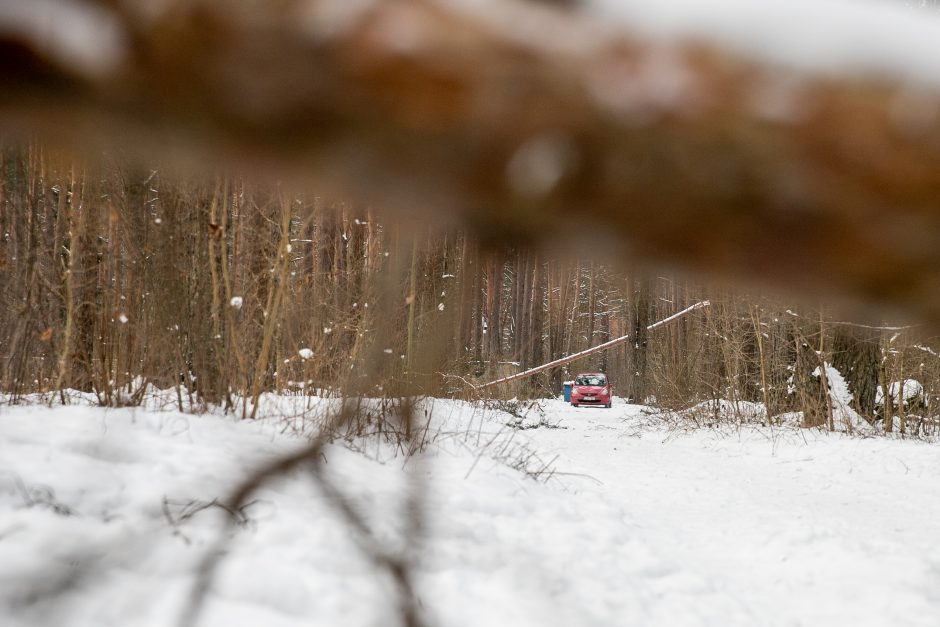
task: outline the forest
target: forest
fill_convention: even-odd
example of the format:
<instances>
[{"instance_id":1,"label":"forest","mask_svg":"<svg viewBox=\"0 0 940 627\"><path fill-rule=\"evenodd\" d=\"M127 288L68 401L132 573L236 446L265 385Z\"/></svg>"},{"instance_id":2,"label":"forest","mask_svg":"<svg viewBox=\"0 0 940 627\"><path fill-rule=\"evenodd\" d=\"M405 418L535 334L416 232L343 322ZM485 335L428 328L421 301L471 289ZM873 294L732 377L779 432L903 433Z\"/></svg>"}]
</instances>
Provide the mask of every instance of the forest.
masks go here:
<instances>
[{"instance_id":1,"label":"forest","mask_svg":"<svg viewBox=\"0 0 940 627\"><path fill-rule=\"evenodd\" d=\"M852 395L852 409L872 424L883 422L885 398L896 420L884 429L936 435L940 359L924 326L844 321L840 308L743 287L730 287L677 273L540 248L487 243L466 230L436 228L420 222L385 223L371 207L221 175L211 179L187 177L166 169L129 166L114 153L92 166L36 143L4 145L0 199L3 383L10 400L39 393L51 398L69 389L93 392L102 406L138 405L149 390L173 390L181 412L217 406L243 417L253 416L259 394L479 396L474 386L629 335L629 341L561 367L485 391L502 398L557 397L563 381L586 369L608 372L620 397L675 410L720 400L759 403L768 409L762 420L771 422L799 415L803 425L835 428L827 363L844 378ZM711 306L650 333L645 327L705 299ZM716 410L714 418L743 421L747 412Z\"/></svg>"}]
</instances>

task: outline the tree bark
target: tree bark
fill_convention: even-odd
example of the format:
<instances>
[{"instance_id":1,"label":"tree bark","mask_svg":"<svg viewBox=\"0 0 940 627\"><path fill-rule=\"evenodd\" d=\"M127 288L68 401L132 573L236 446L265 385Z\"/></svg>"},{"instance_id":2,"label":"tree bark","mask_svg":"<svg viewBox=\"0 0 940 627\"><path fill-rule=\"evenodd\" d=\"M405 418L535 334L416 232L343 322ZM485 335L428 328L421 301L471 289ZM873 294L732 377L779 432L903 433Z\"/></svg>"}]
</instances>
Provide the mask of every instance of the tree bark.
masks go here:
<instances>
[{"instance_id":1,"label":"tree bark","mask_svg":"<svg viewBox=\"0 0 940 627\"><path fill-rule=\"evenodd\" d=\"M111 51L102 39L102 65L93 71L25 31L6 29L0 36L0 124L8 131L34 130L79 147L106 137L148 160L156 153L198 164L222 164L296 181L334 196L359 198L373 205L469 226L489 243L578 240L577 224L597 226L633 259L666 261L703 274L762 280L800 292L903 307L911 314L940 322L940 214L933 209L940 183L940 122L937 88L929 77L897 76L871 67L834 77L742 56L714 38L644 40L572 2L551 9L542 3L506 1L499 9L551 36L526 37L494 16L459 4L420 1L363 3L340 28L300 19L279 2L250 2L236 7L183 1L159 11L138 11L133 3L91 0L85 4L109 17L126 46ZM647 77L663 65L678 81L667 94ZM315 0L309 4L314 16L344 6L346 0ZM391 35L408 23L408 46ZM916 233L916 237L882 237L883 233ZM777 109L761 105L769 96Z\"/></svg>"}]
</instances>

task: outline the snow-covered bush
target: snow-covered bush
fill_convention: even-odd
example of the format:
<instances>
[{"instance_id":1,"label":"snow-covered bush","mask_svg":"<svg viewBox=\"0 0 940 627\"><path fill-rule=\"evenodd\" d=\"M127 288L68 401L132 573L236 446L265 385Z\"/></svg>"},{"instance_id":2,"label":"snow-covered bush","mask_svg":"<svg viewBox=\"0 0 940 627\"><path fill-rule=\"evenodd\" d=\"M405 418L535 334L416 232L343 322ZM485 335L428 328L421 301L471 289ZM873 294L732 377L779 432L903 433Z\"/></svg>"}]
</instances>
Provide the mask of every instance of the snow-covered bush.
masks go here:
<instances>
[{"instance_id":1,"label":"snow-covered bush","mask_svg":"<svg viewBox=\"0 0 940 627\"><path fill-rule=\"evenodd\" d=\"M892 406L896 406L899 402L903 402L906 408L922 404L924 400L923 394L924 390L923 386L918 380L912 379L904 379L906 380L893 382L888 385L888 394L891 400ZM878 387L876 394L875 404L880 407L884 405L884 388Z\"/></svg>"}]
</instances>

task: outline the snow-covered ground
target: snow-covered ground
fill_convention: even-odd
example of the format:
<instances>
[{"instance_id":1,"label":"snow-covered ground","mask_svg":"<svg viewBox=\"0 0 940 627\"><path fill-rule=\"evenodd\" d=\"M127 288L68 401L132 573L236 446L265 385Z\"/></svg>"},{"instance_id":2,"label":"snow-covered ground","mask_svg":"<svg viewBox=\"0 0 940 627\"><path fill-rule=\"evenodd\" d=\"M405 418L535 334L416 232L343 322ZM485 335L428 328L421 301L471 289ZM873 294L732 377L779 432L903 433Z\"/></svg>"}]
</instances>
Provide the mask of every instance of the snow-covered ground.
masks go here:
<instances>
[{"instance_id":1,"label":"snow-covered ground","mask_svg":"<svg viewBox=\"0 0 940 627\"><path fill-rule=\"evenodd\" d=\"M554 400L522 422L532 429L507 428L508 414L480 411L455 401L433 401L428 452L406 462L391 447L364 440L332 445L324 452L326 475L362 515L383 547L406 555L412 565L420 610L428 624L453 626L706 625L938 625L940 605L940 448L924 442L852 437L789 429L671 430L638 407L617 403L613 409L574 409ZM254 422L167 412L73 406L64 408L0 407L0 624L7 626L174 626L193 583L195 567L221 534L226 515L220 507L198 508L228 494L248 469L304 446L292 423L274 418ZM236 530L211 588L200 626L381 626L397 624L394 583L363 554L360 542L302 469L259 490ZM417 486L424 498L424 532L417 544L406 541L405 495Z\"/></svg>"}]
</instances>

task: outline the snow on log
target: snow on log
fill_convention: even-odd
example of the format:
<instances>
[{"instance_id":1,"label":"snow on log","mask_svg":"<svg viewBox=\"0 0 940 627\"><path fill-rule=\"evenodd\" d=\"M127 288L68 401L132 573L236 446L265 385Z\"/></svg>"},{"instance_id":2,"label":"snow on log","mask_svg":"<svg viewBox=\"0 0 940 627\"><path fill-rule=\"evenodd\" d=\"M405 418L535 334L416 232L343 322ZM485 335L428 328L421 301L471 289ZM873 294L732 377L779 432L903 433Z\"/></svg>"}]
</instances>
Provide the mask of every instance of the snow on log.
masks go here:
<instances>
[{"instance_id":1,"label":"snow on log","mask_svg":"<svg viewBox=\"0 0 940 627\"><path fill-rule=\"evenodd\" d=\"M797 0L793 2L589 0L550 3L518 0L317 0L236 2L115 0L0 2L0 131L26 139L37 133L91 153L104 142L148 162L160 157L203 170L219 166L296 182L322 195L346 198L439 224L466 226L491 242L573 241L639 260L665 262L711 276L760 280L810 295L895 307L940 322L940 56L940 16L896 3ZM593 227L580 233L570 225L588 221Z\"/></svg>"}]
</instances>

